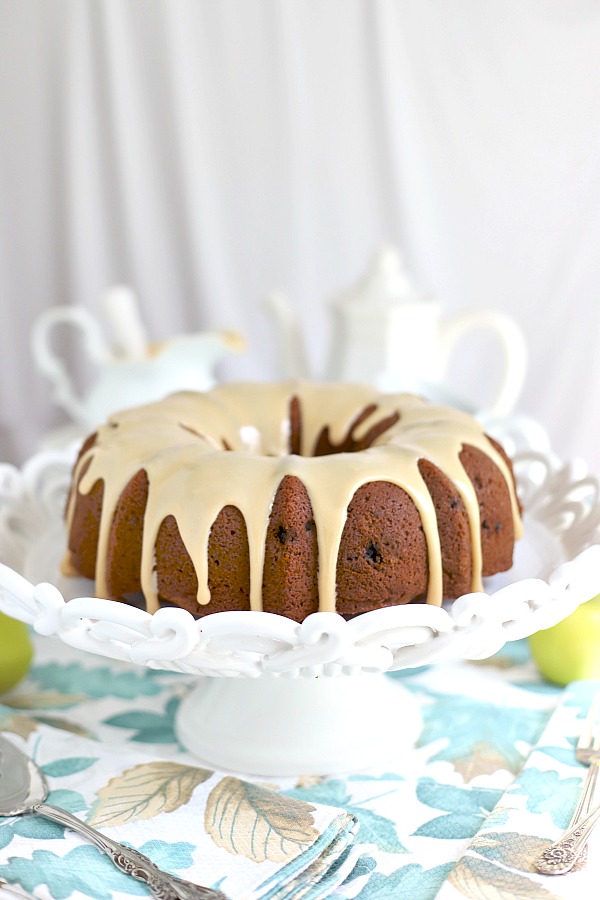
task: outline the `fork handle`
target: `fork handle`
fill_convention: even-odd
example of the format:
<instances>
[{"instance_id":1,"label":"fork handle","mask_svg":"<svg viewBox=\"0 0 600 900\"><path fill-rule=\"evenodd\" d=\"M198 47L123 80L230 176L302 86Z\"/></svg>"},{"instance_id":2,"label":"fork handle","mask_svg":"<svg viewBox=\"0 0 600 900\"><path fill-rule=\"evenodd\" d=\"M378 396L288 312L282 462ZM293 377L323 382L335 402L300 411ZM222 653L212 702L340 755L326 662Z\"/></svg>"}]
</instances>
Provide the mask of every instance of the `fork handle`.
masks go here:
<instances>
[{"instance_id":1,"label":"fork handle","mask_svg":"<svg viewBox=\"0 0 600 900\"><path fill-rule=\"evenodd\" d=\"M588 764L588 770L584 782L579 801L568 827L570 828L574 826L586 816L591 811L600 769L600 761L592 759ZM587 842L581 848L572 869L581 868L587 862L588 849Z\"/></svg>"},{"instance_id":2,"label":"fork handle","mask_svg":"<svg viewBox=\"0 0 600 900\"><path fill-rule=\"evenodd\" d=\"M226 896L220 891L198 885L163 872L146 856L137 850L110 839L65 810L46 803L39 803L31 811L70 828L88 839L107 855L118 869L142 882L146 883L154 897L160 900L227 900Z\"/></svg>"},{"instance_id":3,"label":"fork handle","mask_svg":"<svg viewBox=\"0 0 600 900\"><path fill-rule=\"evenodd\" d=\"M589 765L579 801L570 822L569 827L573 826L581 819L587 815L591 809L600 770L600 761L596 761L592 760Z\"/></svg>"},{"instance_id":4,"label":"fork handle","mask_svg":"<svg viewBox=\"0 0 600 900\"><path fill-rule=\"evenodd\" d=\"M548 847L534 863L537 870L544 874L557 875L564 874L571 870L577 862L585 845L592 831L600 819L600 803L589 814L566 831L559 841Z\"/></svg>"}]
</instances>

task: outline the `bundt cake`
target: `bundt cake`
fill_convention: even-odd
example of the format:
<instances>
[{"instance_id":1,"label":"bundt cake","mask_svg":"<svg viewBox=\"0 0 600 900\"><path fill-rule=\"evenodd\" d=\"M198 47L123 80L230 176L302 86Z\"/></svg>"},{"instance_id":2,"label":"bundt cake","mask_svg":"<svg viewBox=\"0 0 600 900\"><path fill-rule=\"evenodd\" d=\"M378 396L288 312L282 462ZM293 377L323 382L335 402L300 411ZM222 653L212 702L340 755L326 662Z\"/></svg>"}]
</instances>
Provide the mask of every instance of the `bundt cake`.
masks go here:
<instances>
[{"instance_id":1,"label":"bundt cake","mask_svg":"<svg viewBox=\"0 0 600 900\"><path fill-rule=\"evenodd\" d=\"M75 466L67 509L68 547L62 570L95 579L98 596L124 600L142 590L148 611L154 612L162 601L173 602L197 616L228 610L263 610L301 620L314 611L336 611L346 616L411 601L437 604L481 587L481 577L511 568L515 538L521 533L519 507L510 463L503 451L469 415L404 394L382 394L361 385L291 383L225 384L204 393L182 392L153 404L115 414L84 443Z\"/></svg>"}]
</instances>

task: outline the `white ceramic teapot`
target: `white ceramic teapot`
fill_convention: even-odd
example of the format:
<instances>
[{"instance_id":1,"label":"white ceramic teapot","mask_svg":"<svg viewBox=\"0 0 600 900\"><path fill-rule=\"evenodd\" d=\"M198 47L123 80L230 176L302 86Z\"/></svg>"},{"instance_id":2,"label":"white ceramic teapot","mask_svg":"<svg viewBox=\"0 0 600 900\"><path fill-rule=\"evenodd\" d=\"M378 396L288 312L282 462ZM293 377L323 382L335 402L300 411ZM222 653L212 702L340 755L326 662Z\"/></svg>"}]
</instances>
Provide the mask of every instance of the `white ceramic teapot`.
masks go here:
<instances>
[{"instance_id":1,"label":"white ceramic teapot","mask_svg":"<svg viewBox=\"0 0 600 900\"><path fill-rule=\"evenodd\" d=\"M245 340L234 331L209 331L174 337L158 344L148 342L134 293L128 287L118 286L108 291L104 299L103 309L111 338L109 342L100 323L83 307L56 306L43 313L34 324L31 337L33 357L40 372L51 381L56 402L63 407L76 424L87 428L95 426L116 410L154 401L170 393L181 390L205 390L215 383L214 367L226 354L245 350ZM63 361L51 347L51 334L56 325L72 325L81 331L83 348L96 371L94 383L86 396L79 395Z\"/></svg>"},{"instance_id":2,"label":"white ceramic teapot","mask_svg":"<svg viewBox=\"0 0 600 900\"><path fill-rule=\"evenodd\" d=\"M333 337L325 378L329 379L370 383L384 390L422 393L437 401L457 402L446 381L448 364L459 340L466 334L485 329L493 333L502 348L504 369L496 395L485 410L490 416L501 417L511 413L521 392L526 372L527 356L525 339L516 323L505 314L495 311L466 312L444 319L440 303L423 295L409 278L401 257L394 248L386 246L377 253L366 273L354 287L333 298L329 307L333 320ZM298 322L292 306L285 295L275 291L267 299L268 306L279 327L284 375L288 377L310 377ZM466 401L458 404L469 408L470 404Z\"/></svg>"}]
</instances>

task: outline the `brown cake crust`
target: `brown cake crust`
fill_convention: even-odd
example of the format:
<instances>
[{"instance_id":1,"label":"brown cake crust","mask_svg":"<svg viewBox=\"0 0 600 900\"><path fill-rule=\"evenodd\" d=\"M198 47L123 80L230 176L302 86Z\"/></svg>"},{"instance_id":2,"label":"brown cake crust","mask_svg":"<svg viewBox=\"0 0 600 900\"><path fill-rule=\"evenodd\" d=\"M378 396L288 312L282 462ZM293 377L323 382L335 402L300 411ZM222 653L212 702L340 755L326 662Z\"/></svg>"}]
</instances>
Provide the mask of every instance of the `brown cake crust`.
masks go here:
<instances>
[{"instance_id":1,"label":"brown cake crust","mask_svg":"<svg viewBox=\"0 0 600 900\"><path fill-rule=\"evenodd\" d=\"M140 574L142 554L142 541L144 517L148 493L148 478L145 470L140 470L130 481L121 495L122 499L115 511L109 534L108 553L111 563L107 573L107 584L109 595L116 598L132 594L140 590Z\"/></svg>"},{"instance_id":2,"label":"brown cake crust","mask_svg":"<svg viewBox=\"0 0 600 900\"><path fill-rule=\"evenodd\" d=\"M480 509L481 534L483 563L482 572L483 576L489 576L509 569L512 564L514 541L514 527L509 493L498 480L498 470L491 460L478 450L467 446L461 451L460 458L476 491Z\"/></svg>"},{"instance_id":3,"label":"brown cake crust","mask_svg":"<svg viewBox=\"0 0 600 900\"><path fill-rule=\"evenodd\" d=\"M373 609L427 600L431 555L420 510L405 488L379 478L360 485L350 498L340 539L335 572L335 610L348 617ZM196 616L229 610L247 610L252 607L251 564L247 524L241 509L226 503L211 524L207 547L208 602L199 602L202 586L191 553L195 549L184 542L176 516L168 513L158 526L154 549L153 569L158 599L182 606ZM320 609L319 526L306 485L296 474L283 474L272 499L264 540L264 560L261 583L261 609L300 621ZM481 575L491 575L511 567L515 535L515 500L510 463L498 443L483 437L477 447L465 443L460 449L459 460L474 490L479 511L481 543ZM419 458L417 471L431 498L439 539L444 598L456 598L472 589L476 574L469 513L457 484L429 458ZM144 530L152 478L143 464L128 480L118 498L108 533L104 594L113 599L126 599L142 589ZM89 456L99 439L95 433L83 446L71 491L68 570L92 579L97 571L97 550L105 488L104 480L98 478L85 492L80 489L90 466ZM402 411L388 412L373 424L376 402L358 409L344 431L333 435L325 424L315 440L313 456L328 457L339 452L345 465L351 453L361 454L401 421ZM293 395L289 411L289 452L294 456L301 452L304 426L301 400ZM228 448L231 438L221 437L221 445ZM510 478L499 467L505 463Z\"/></svg>"},{"instance_id":4,"label":"brown cake crust","mask_svg":"<svg viewBox=\"0 0 600 900\"><path fill-rule=\"evenodd\" d=\"M422 598L427 587L427 549L418 511L409 496L399 486L383 482L374 482L362 486L355 494L348 508L348 515L341 542L337 568L337 609L341 614L352 615L371 609L405 603Z\"/></svg>"},{"instance_id":5,"label":"brown cake crust","mask_svg":"<svg viewBox=\"0 0 600 900\"><path fill-rule=\"evenodd\" d=\"M301 622L306 616L318 610L318 594L317 571L318 562L317 531L310 500L302 482L294 476L285 476L279 486L273 502L267 533L262 591L263 595L263 609L268 612L281 613L285 608L285 615Z\"/></svg>"},{"instance_id":6,"label":"brown cake crust","mask_svg":"<svg viewBox=\"0 0 600 900\"><path fill-rule=\"evenodd\" d=\"M75 509L69 533L68 546L69 550L68 559L63 565L64 572L70 575L79 574L90 579L95 579L98 539L103 499L104 485L102 481L97 481L93 486L90 492L84 496L80 494L73 488L76 494Z\"/></svg>"}]
</instances>

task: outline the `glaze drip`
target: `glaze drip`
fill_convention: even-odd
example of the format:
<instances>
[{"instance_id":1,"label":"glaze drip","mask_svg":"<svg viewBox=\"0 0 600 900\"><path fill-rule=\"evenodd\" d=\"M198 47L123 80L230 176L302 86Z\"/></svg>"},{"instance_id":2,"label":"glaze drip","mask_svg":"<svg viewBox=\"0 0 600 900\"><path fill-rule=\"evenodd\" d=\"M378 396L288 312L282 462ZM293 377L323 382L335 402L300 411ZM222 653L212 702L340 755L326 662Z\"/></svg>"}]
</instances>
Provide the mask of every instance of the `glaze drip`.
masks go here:
<instances>
[{"instance_id":1,"label":"glaze drip","mask_svg":"<svg viewBox=\"0 0 600 900\"><path fill-rule=\"evenodd\" d=\"M149 486L143 525L141 580L148 610L153 613L159 606L155 575L155 545L162 521L173 516L198 578L198 604L210 604L208 581L208 546L212 525L224 506L239 508L246 524L250 559L250 608L262 609L262 581L266 536L272 503L279 484L286 475L296 476L306 486L317 530L319 610L335 612L337 559L348 506L358 488L372 481L386 481L401 487L417 506L426 540L429 572L426 602L439 605L442 599L442 559L434 505L419 468L419 460L429 460L453 481L467 512L473 552L472 591L481 590L482 553L479 505L476 492L460 460L461 450L468 445L482 451L502 472L510 493L516 538L521 534L520 514L511 472L478 423L460 411L432 405L407 393L380 395L375 389L359 385L290 383L269 384L225 384L203 394L187 392L175 394L158 403L115 414L84 447L74 472L74 485L66 512L69 531L78 493L86 494L101 480L104 485L96 568L96 589L99 596L107 596L106 563L110 529L121 493L141 468L146 471Z\"/></svg>"}]
</instances>

